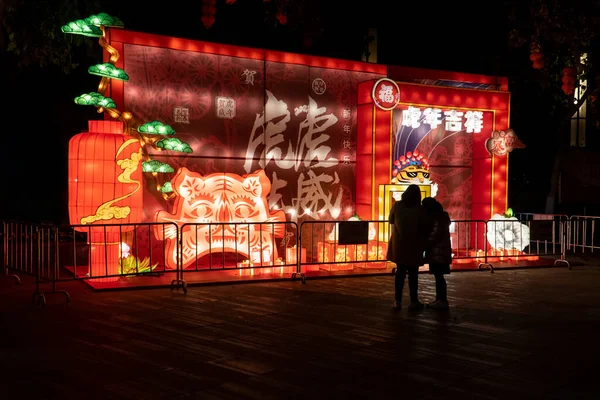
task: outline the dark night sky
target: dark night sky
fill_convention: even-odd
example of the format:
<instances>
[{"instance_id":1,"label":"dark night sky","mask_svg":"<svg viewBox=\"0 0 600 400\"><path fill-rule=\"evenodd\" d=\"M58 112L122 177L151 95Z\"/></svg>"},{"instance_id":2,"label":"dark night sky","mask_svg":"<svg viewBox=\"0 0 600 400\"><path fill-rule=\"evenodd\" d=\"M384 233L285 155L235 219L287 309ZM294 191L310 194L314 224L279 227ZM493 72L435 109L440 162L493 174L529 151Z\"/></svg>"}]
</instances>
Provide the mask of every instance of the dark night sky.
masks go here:
<instances>
[{"instance_id":1,"label":"dark night sky","mask_svg":"<svg viewBox=\"0 0 600 400\"><path fill-rule=\"evenodd\" d=\"M217 22L208 32L200 23L201 2L168 2L169 7L162 10L134 7L142 2L130 1L127 8L107 7L96 12L105 11L122 19L128 29L209 41L268 48L350 59L360 59L362 38L367 27L378 27L379 63L509 76L512 94L512 126L529 148L511 156L511 205L520 204L520 211L534 211L543 205L550 178L552 143L539 138L545 121L528 116L543 113L545 105L534 82L530 82L531 69L527 51L508 50L508 21L506 8L501 1L497 9L477 3L456 1L432 3L398 1L394 2L368 1L352 4L346 1L323 1L319 12L310 13L311 18L319 17L323 32L310 49L303 48L302 33L264 21L261 0L239 0L234 6L218 5ZM7 123L2 130L5 140L1 149L5 168L4 183L0 198L0 219L15 219L37 221L67 222L67 145L70 137L86 128L86 120L99 118L95 111L73 104L73 98L83 92L96 90L97 79L87 74L87 67L101 54L99 45L94 45L91 57L81 56L81 67L69 75L50 69L27 68L14 78L2 84L5 100L11 99L2 112ZM515 196L530 190L529 196ZM526 112L521 104L528 104Z\"/></svg>"}]
</instances>

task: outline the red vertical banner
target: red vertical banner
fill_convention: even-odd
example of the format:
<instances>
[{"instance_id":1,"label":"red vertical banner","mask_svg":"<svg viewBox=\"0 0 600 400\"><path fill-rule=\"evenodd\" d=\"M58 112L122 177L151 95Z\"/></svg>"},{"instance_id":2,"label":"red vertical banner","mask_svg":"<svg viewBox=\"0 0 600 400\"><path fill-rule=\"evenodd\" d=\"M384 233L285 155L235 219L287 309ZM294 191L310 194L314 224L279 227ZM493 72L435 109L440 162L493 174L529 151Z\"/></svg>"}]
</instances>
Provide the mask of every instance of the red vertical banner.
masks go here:
<instances>
[{"instance_id":1,"label":"red vertical banner","mask_svg":"<svg viewBox=\"0 0 600 400\"><path fill-rule=\"evenodd\" d=\"M391 167L392 163L391 156L391 137L392 111L383 110L374 108L375 134L373 143L374 147L373 151L374 163L374 173L373 186L374 194L372 202L372 219L378 219L380 210L378 210L379 200L378 196L379 186L385 184L389 184L391 180ZM383 216L384 220L388 216Z\"/></svg>"},{"instance_id":2,"label":"red vertical banner","mask_svg":"<svg viewBox=\"0 0 600 400\"><path fill-rule=\"evenodd\" d=\"M374 108L372 104L363 104L358 106L357 110L358 116L356 159L356 212L361 219L368 219L372 218L373 174L373 118Z\"/></svg>"}]
</instances>

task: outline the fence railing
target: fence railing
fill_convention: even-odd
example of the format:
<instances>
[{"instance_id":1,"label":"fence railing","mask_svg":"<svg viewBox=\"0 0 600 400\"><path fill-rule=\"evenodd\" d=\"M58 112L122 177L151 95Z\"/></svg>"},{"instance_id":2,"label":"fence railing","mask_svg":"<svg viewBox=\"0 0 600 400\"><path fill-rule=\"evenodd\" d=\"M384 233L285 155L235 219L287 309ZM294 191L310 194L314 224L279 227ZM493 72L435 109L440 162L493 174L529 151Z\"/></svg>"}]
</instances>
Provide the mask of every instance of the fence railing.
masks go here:
<instances>
[{"instance_id":1,"label":"fence railing","mask_svg":"<svg viewBox=\"0 0 600 400\"><path fill-rule=\"evenodd\" d=\"M69 301L69 294L56 288L57 283L75 280L83 280L98 287L107 287L128 278L147 279L148 286L157 285L155 278L172 275L169 287L186 290L191 274L213 272L216 281L226 275L241 279L288 277L306 279L306 274L318 275L323 272L355 273L366 270L370 273L387 273L394 264L387 261L389 221L361 221L369 227L363 243L340 242L340 226L346 221L306 221L299 226L294 222L241 222L176 224L160 223L76 225L60 230L56 226L15 222L1 222L3 271L19 280L19 275L26 274L35 277L36 289L33 299L45 304L47 293L63 293ZM565 254L568 247L578 251L592 251L597 248L595 231L596 217L541 216L528 213L522 221L506 220L453 220L450 227L454 264L474 264L479 270L485 267L494 272L494 263L507 261L518 262L535 260L539 258L554 258L554 264L567 263ZM47 283L51 288L43 291Z\"/></svg>"},{"instance_id":2,"label":"fence railing","mask_svg":"<svg viewBox=\"0 0 600 400\"><path fill-rule=\"evenodd\" d=\"M179 229L179 259L181 279L184 282L183 275L192 272L234 271L245 277L255 277L262 274L278 275L283 276L289 274L294 278L299 273L298 264L299 257L298 234L298 225L294 222L229 222L225 223L185 223Z\"/></svg>"},{"instance_id":3,"label":"fence railing","mask_svg":"<svg viewBox=\"0 0 600 400\"><path fill-rule=\"evenodd\" d=\"M600 249L600 237L596 233L596 229L600 221L600 217L594 216L583 216L575 215L570 218L568 226L568 244L567 249L575 253L579 252L583 254L587 251L591 253Z\"/></svg>"},{"instance_id":4,"label":"fence railing","mask_svg":"<svg viewBox=\"0 0 600 400\"><path fill-rule=\"evenodd\" d=\"M302 273L315 271L322 269L329 271L336 271L353 270L357 268L369 268L386 269L386 258L388 246L388 239L387 235L389 222L373 220L375 221L361 221L369 229L363 233L362 243L340 244L340 224L350 223L346 221L305 221L300 226L300 264Z\"/></svg>"}]
</instances>

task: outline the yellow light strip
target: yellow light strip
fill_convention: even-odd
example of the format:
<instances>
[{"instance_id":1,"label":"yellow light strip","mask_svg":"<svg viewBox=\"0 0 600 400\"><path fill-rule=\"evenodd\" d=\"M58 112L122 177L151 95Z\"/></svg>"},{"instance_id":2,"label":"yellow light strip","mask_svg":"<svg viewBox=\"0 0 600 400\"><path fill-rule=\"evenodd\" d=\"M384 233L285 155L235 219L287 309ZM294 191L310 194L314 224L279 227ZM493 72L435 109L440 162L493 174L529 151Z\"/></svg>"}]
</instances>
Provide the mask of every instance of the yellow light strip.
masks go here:
<instances>
[{"instance_id":1,"label":"yellow light strip","mask_svg":"<svg viewBox=\"0 0 600 400\"><path fill-rule=\"evenodd\" d=\"M491 203L490 218L493 216L494 212L494 163L495 157L496 156L492 155L492 169L491 174L492 172L491 183Z\"/></svg>"},{"instance_id":2,"label":"yellow light strip","mask_svg":"<svg viewBox=\"0 0 600 400\"><path fill-rule=\"evenodd\" d=\"M508 204L508 191L509 169L508 171L509 165L509 153L507 153L506 156L506 169L505 188L505 205L504 209L508 209L509 205Z\"/></svg>"},{"instance_id":3,"label":"yellow light strip","mask_svg":"<svg viewBox=\"0 0 600 400\"><path fill-rule=\"evenodd\" d=\"M389 164L390 172L393 167L393 138L394 134L393 129L393 110L390 110L390 146L389 148L390 152L389 156L390 162Z\"/></svg>"},{"instance_id":4,"label":"yellow light strip","mask_svg":"<svg viewBox=\"0 0 600 400\"><path fill-rule=\"evenodd\" d=\"M372 215L370 219L375 220L376 211L375 209L377 202L376 202L375 173L376 150L375 147L376 123L376 107L374 104L373 109L372 132L372 178L371 184L372 188Z\"/></svg>"}]
</instances>

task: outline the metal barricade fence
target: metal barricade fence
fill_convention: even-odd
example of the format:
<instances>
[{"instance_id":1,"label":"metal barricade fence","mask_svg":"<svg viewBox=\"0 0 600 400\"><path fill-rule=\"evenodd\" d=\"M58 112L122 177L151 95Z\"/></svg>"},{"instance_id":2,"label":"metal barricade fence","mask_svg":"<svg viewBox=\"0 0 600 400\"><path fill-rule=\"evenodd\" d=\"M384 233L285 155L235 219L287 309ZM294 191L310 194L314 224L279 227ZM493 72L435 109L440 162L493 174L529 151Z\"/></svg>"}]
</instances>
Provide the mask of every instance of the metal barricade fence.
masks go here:
<instances>
[{"instance_id":1,"label":"metal barricade fence","mask_svg":"<svg viewBox=\"0 0 600 400\"><path fill-rule=\"evenodd\" d=\"M522 221L541 220L554 220L562 222L568 220L569 216L565 214L556 214L534 213L516 213L515 216L518 220Z\"/></svg>"},{"instance_id":2,"label":"metal barricade fence","mask_svg":"<svg viewBox=\"0 0 600 400\"><path fill-rule=\"evenodd\" d=\"M367 243L347 244L339 244L340 225L349 221L303 221L300 226L300 236L301 256L298 264L300 272L312 272L322 269L329 271L345 271L357 268L365 268L384 269L388 268L386 256L387 254L389 222L372 220L360 222L368 223L368 230L367 237L360 240Z\"/></svg>"},{"instance_id":3,"label":"metal barricade fence","mask_svg":"<svg viewBox=\"0 0 600 400\"><path fill-rule=\"evenodd\" d=\"M77 280L86 280L99 284L114 282L124 277L143 276L156 276L166 274L175 274L172 284L180 280L180 270L178 266L178 257L179 229L175 223L130 223L115 225L111 224L71 225L63 234L60 248L62 268L58 272L56 280L60 281Z\"/></svg>"},{"instance_id":4,"label":"metal barricade fence","mask_svg":"<svg viewBox=\"0 0 600 400\"><path fill-rule=\"evenodd\" d=\"M273 222L231 222L189 223L183 224L180 228L179 260L181 273L181 284L187 285L182 276L194 272L228 271L252 278L263 273L271 275L284 275L290 273L293 280L296 276L301 276L304 283L304 276L298 268L300 256L298 242L298 226L295 222L275 221Z\"/></svg>"},{"instance_id":5,"label":"metal barricade fence","mask_svg":"<svg viewBox=\"0 0 600 400\"><path fill-rule=\"evenodd\" d=\"M505 219L487 221L486 237L489 244L488 261L537 261L541 258L553 260L554 265L565 264L570 268L565 256L567 232L566 227L568 222L561 216L556 217L525 220L524 221Z\"/></svg>"},{"instance_id":6,"label":"metal barricade fence","mask_svg":"<svg viewBox=\"0 0 600 400\"><path fill-rule=\"evenodd\" d=\"M67 303L71 302L69 292L62 290L57 290L57 277L60 269L59 258L59 231L57 227L52 225L42 225L36 227L35 237L37 240L37 249L36 254L37 260L35 264L36 289L32 297L32 304L36 302L42 306L46 306L46 298L48 294L60 294L64 295ZM42 284L50 284L50 290L42 290Z\"/></svg>"},{"instance_id":7,"label":"metal barricade fence","mask_svg":"<svg viewBox=\"0 0 600 400\"><path fill-rule=\"evenodd\" d=\"M600 239L599 235L596 235L596 226L600 221L600 217L596 216L587 216L575 215L570 217L568 224L568 242L567 249L572 251L574 253L580 252L583 254L587 250L592 253L596 250L600 249Z\"/></svg>"},{"instance_id":8,"label":"metal barricade fence","mask_svg":"<svg viewBox=\"0 0 600 400\"><path fill-rule=\"evenodd\" d=\"M486 238L487 228L486 221L482 220L452 220L450 226L450 231L452 254L452 262L457 264L468 263L476 263L477 269L488 268L493 272L493 265L488 262L488 242Z\"/></svg>"},{"instance_id":9,"label":"metal barricade fence","mask_svg":"<svg viewBox=\"0 0 600 400\"><path fill-rule=\"evenodd\" d=\"M7 251L8 244L7 229L7 225L5 221L0 221L0 237L2 240L1 255L2 269L1 273L4 275L8 275L8 267L7 263L8 249Z\"/></svg>"},{"instance_id":10,"label":"metal barricade fence","mask_svg":"<svg viewBox=\"0 0 600 400\"><path fill-rule=\"evenodd\" d=\"M17 283L21 282L20 275L29 275L35 277L37 270L37 260L38 246L36 232L40 224L12 221L8 221L3 224L4 234L4 253L5 274L11 276L16 279Z\"/></svg>"}]
</instances>

